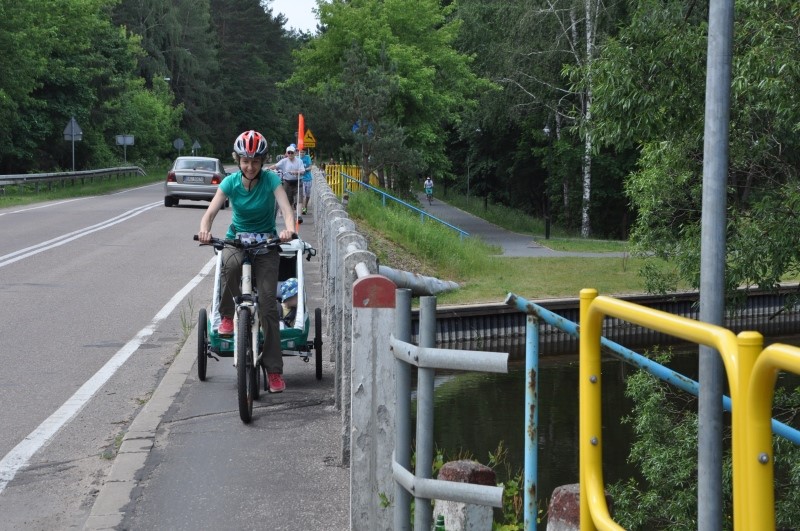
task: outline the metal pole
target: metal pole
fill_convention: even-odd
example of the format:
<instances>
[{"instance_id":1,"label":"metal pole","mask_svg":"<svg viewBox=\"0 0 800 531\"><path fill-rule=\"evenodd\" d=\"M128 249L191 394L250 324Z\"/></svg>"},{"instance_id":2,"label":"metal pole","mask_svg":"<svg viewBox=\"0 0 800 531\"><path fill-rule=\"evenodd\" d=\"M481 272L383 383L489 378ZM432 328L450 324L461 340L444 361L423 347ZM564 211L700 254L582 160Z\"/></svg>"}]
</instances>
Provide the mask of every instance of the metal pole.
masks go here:
<instances>
[{"instance_id":1,"label":"metal pole","mask_svg":"<svg viewBox=\"0 0 800 531\"><path fill-rule=\"evenodd\" d=\"M538 383L539 361L539 323L537 317L529 314L526 320L526 362L525 429L524 458L524 529L530 531L536 531L537 526L538 458Z\"/></svg>"},{"instance_id":2,"label":"metal pole","mask_svg":"<svg viewBox=\"0 0 800 531\"><path fill-rule=\"evenodd\" d=\"M432 475L433 454L434 398L434 383L435 369L429 368L418 368L417 392L416 463L415 474L417 478L430 479ZM436 297L432 296L420 297L419 330L419 347L435 347L435 337ZM432 528L432 507L429 499L415 496L415 507L414 530L427 530Z\"/></svg>"},{"instance_id":3,"label":"metal pole","mask_svg":"<svg viewBox=\"0 0 800 531\"><path fill-rule=\"evenodd\" d=\"M395 362L396 403L395 422L395 461L401 466L410 471L411 465L411 427L410 423L411 379L411 366L396 357ZM400 341L411 342L411 289L396 289L395 337ZM410 531L410 521L411 495L399 482L395 483L394 531Z\"/></svg>"},{"instance_id":4,"label":"metal pole","mask_svg":"<svg viewBox=\"0 0 800 531\"><path fill-rule=\"evenodd\" d=\"M70 121L70 136L71 140L72 160L72 172L75 172L75 155L74 151L75 141L75 126L74 115Z\"/></svg>"},{"instance_id":5,"label":"metal pole","mask_svg":"<svg viewBox=\"0 0 800 531\"><path fill-rule=\"evenodd\" d=\"M728 164L728 150L732 48L734 21L734 0L710 0L709 19L705 113L702 212L701 223L701 258L699 319L706 323L722 325L724 316L726 237L726 188ZM722 397L724 369L720 355L716 350L704 346L699 349L699 373L700 389L698 409L699 420L698 443L698 530L703 531L722 530Z\"/></svg>"}]
</instances>

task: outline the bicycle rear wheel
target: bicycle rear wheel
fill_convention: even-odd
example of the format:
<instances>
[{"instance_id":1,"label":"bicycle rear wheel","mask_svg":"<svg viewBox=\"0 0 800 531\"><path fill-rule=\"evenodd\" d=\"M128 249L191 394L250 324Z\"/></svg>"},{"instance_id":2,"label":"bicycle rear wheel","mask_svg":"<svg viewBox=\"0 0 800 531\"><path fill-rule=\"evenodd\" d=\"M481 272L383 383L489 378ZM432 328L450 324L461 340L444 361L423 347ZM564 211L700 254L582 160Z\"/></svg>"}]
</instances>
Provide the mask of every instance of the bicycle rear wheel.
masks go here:
<instances>
[{"instance_id":1,"label":"bicycle rear wheel","mask_svg":"<svg viewBox=\"0 0 800 531\"><path fill-rule=\"evenodd\" d=\"M198 379L205 382L206 374L208 355L208 330L207 313L205 308L201 308L198 315L197 332L197 367Z\"/></svg>"},{"instance_id":2,"label":"bicycle rear wheel","mask_svg":"<svg viewBox=\"0 0 800 531\"><path fill-rule=\"evenodd\" d=\"M239 411L241 420L245 423L249 423L252 419L253 399L250 382L253 372L251 369L252 363L251 328L250 308L243 307L239 309L237 316L237 328L236 332L237 338L236 344L237 376L237 390Z\"/></svg>"}]
</instances>

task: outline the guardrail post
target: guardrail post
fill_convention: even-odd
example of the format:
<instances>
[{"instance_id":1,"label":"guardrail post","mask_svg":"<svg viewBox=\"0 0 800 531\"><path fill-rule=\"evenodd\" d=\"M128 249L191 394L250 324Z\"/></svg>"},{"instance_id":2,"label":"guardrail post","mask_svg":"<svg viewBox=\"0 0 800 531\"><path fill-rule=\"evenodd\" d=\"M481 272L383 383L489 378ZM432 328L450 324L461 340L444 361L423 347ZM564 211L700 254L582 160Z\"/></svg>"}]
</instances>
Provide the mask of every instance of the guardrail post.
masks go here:
<instances>
[{"instance_id":1,"label":"guardrail post","mask_svg":"<svg viewBox=\"0 0 800 531\"><path fill-rule=\"evenodd\" d=\"M417 390L416 460L415 474L417 478L430 479L432 475L433 451L434 403L434 387L435 369L418 367ZM419 334L419 347L435 347L436 307L436 296L431 296L420 297ZM414 529L430 529L432 525L432 508L429 500L416 495L415 500L415 510Z\"/></svg>"},{"instance_id":2,"label":"guardrail post","mask_svg":"<svg viewBox=\"0 0 800 531\"><path fill-rule=\"evenodd\" d=\"M350 529L356 531L392 531L391 507L394 490L392 473L395 421L394 359L389 348L389 340L394 326L396 299L396 285L381 275L368 275L355 281L352 287L352 343L351 393L352 427L350 479ZM388 498L389 505L380 502Z\"/></svg>"},{"instance_id":3,"label":"guardrail post","mask_svg":"<svg viewBox=\"0 0 800 531\"><path fill-rule=\"evenodd\" d=\"M342 325L341 332L341 353L337 361L337 368L341 381L342 443L342 462L346 465L350 463L351 410L351 373L353 345L354 337L352 333L352 305L354 284L358 278L356 271L356 265L360 263L365 264L370 273L375 273L377 269L377 260L374 254L364 250L356 250L348 253L342 257L340 271L342 298L340 300Z\"/></svg>"},{"instance_id":4,"label":"guardrail post","mask_svg":"<svg viewBox=\"0 0 800 531\"><path fill-rule=\"evenodd\" d=\"M395 413L396 417L395 452L395 461L406 470L411 470L411 366L395 357L395 394L396 398ZM395 330L394 335L398 340L410 343L411 339L411 303L412 295L410 289L405 288L396 290ZM394 531L410 531L410 508L411 494L399 483L395 483Z\"/></svg>"},{"instance_id":5,"label":"guardrail post","mask_svg":"<svg viewBox=\"0 0 800 531\"><path fill-rule=\"evenodd\" d=\"M340 312L337 306L341 299L336 297L339 292L338 286L340 281L339 270L342 256L336 244L336 237L341 227L348 227L353 226L353 222L349 220L345 212L337 209L327 212L326 230L323 237L330 245L328 257L330 261L326 268L325 281L327 291L323 292L331 305L331 314L328 320L328 332L333 348L331 352L331 362L335 359L334 353L338 354L341 327Z\"/></svg>"}]
</instances>

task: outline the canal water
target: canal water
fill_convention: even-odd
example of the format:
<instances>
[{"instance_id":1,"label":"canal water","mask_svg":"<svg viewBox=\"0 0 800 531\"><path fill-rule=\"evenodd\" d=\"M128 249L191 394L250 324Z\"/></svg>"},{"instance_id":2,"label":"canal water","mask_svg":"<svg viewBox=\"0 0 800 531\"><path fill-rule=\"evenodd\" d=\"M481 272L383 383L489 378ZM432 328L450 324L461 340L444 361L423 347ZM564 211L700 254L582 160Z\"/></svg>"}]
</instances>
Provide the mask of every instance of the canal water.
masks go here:
<instances>
[{"instance_id":1,"label":"canal water","mask_svg":"<svg viewBox=\"0 0 800 531\"><path fill-rule=\"evenodd\" d=\"M437 373L435 381L434 443L444 454L446 461L469 456L485 465L500 443L507 449L506 470L496 469L499 481L521 474L524 466L525 384L525 353L524 343L502 349L486 349L510 352L508 374L468 373ZM577 446L579 427L578 380L578 355L574 354L540 358L539 390L538 469L538 507L545 509L554 489L559 486L578 482L579 454ZM637 369L610 356L602 362L603 407L604 479L607 485L637 474L627 462L633 433L630 426L621 422L622 417L631 413L633 404L625 395L625 379ZM670 368L696 380L698 371L696 346L688 345L681 347L671 347L674 355ZM460 348L452 345L442 345L443 348Z\"/></svg>"}]
</instances>

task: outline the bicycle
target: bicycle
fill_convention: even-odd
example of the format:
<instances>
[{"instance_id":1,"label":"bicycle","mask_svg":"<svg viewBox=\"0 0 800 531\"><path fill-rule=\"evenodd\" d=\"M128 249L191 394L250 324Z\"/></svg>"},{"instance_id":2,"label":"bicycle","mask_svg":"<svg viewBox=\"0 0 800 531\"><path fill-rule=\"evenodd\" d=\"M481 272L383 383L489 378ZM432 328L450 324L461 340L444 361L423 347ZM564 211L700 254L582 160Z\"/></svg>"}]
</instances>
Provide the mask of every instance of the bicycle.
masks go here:
<instances>
[{"instance_id":1,"label":"bicycle","mask_svg":"<svg viewBox=\"0 0 800 531\"><path fill-rule=\"evenodd\" d=\"M235 319L233 346L233 364L236 368L236 385L239 404L239 416L246 425L253 419L253 401L260 397L262 372L266 388L266 369L260 366L264 343L264 332L261 328L258 305L258 293L253 286L251 258L263 250L280 250L281 238L263 239L263 235L250 235L254 237L238 238L234 240L222 240L218 238L212 238L211 243L199 245L211 245L217 253L226 247L243 250L241 294L236 299ZM198 340L203 340L203 346L206 350L206 327L199 324L207 320L205 308L202 308L198 320ZM205 380L205 372L208 354L198 357L198 371L201 380ZM193 239L198 239L196 234Z\"/></svg>"},{"instance_id":2,"label":"bicycle","mask_svg":"<svg viewBox=\"0 0 800 531\"><path fill-rule=\"evenodd\" d=\"M425 189L425 193L430 206L431 204L432 206L432 188L430 187L426 187Z\"/></svg>"},{"instance_id":3,"label":"bicycle","mask_svg":"<svg viewBox=\"0 0 800 531\"><path fill-rule=\"evenodd\" d=\"M263 352L264 335L261 329L258 309L259 297L252 283L250 256L261 250L280 250L279 282L291 277L298 278L299 304L294 326L281 325L280 333L282 355L299 356L304 362L309 362L311 350L315 351L316 363L316 380L322 379L322 339L321 308L314 309L315 333L313 341L308 340L310 322L306 308L302 260L303 254L308 261L317 251L295 235L293 240L282 244L279 238L267 239L253 243L213 238L209 244L200 244L213 246L217 257L217 274L215 279L211 318L204 307L200 310L198 318L198 342L197 362L198 380L206 381L208 357L220 361L214 354L224 357L232 357L237 371L237 394L241 421L247 423L251 422L253 403L260 395L260 381L263 377L264 391L268 390L266 369L258 370ZM221 318L218 312L222 251L225 246L245 250L242 272L241 296L236 298L236 319L234 336L222 336L217 333ZM267 297L264 303L272 303L271 298ZM243 357L246 363L237 363Z\"/></svg>"}]
</instances>

